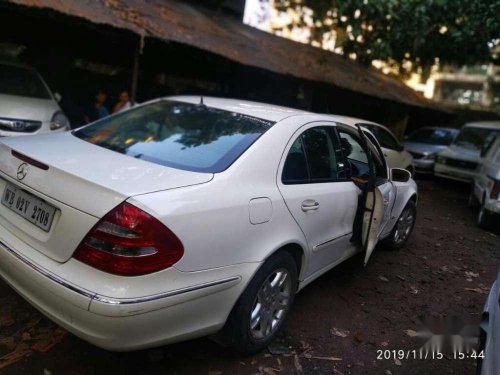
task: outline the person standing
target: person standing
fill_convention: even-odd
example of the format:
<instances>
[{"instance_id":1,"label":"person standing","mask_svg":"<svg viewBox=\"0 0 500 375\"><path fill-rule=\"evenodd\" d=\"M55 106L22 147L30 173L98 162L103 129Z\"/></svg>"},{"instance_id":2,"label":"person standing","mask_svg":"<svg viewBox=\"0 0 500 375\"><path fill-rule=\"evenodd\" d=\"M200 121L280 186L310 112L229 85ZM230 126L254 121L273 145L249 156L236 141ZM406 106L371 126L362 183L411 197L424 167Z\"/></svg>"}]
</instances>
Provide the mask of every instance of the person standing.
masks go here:
<instances>
[{"instance_id":1,"label":"person standing","mask_svg":"<svg viewBox=\"0 0 500 375\"><path fill-rule=\"evenodd\" d=\"M121 91L119 97L118 101L115 105L113 109L113 113L116 113L127 109L131 107L132 105L128 91Z\"/></svg>"},{"instance_id":2,"label":"person standing","mask_svg":"<svg viewBox=\"0 0 500 375\"><path fill-rule=\"evenodd\" d=\"M101 119L109 115L109 112L105 105L107 97L106 91L100 90L96 93L94 103L90 107L88 111L86 111L85 116L85 121L88 123Z\"/></svg>"}]
</instances>

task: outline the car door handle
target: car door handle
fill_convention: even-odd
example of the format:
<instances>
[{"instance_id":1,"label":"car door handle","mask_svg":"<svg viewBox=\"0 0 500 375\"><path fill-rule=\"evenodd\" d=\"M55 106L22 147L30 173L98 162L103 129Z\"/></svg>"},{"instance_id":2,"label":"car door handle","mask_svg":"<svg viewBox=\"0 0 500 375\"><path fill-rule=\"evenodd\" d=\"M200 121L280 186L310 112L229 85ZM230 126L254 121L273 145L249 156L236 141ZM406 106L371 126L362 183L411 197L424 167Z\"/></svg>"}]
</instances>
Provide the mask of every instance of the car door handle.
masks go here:
<instances>
[{"instance_id":1,"label":"car door handle","mask_svg":"<svg viewBox=\"0 0 500 375\"><path fill-rule=\"evenodd\" d=\"M302 211L306 212L309 211L317 210L319 208L319 204L317 201L310 199L303 201L301 207Z\"/></svg>"}]
</instances>

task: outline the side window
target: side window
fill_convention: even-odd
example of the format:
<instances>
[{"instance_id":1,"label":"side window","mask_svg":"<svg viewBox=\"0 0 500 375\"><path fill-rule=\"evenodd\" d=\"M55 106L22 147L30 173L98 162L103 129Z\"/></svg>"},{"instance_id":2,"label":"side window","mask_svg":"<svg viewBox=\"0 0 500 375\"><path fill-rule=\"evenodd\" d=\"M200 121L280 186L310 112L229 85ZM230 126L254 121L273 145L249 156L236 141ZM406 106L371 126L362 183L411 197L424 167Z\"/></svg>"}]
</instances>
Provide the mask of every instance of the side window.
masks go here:
<instances>
[{"instance_id":1,"label":"side window","mask_svg":"<svg viewBox=\"0 0 500 375\"><path fill-rule=\"evenodd\" d=\"M376 172L376 176L377 176L380 182L388 178L387 173L387 166L386 161L382 152L376 145L377 141L373 135L365 131L365 135L372 144L373 148L372 152L373 156L372 160L373 160Z\"/></svg>"},{"instance_id":2,"label":"side window","mask_svg":"<svg viewBox=\"0 0 500 375\"><path fill-rule=\"evenodd\" d=\"M299 136L293 144L289 151L288 155L285 162L282 174L282 182L285 184L296 184L305 183L309 182L309 173L307 165L307 161L304 149L302 140L302 136Z\"/></svg>"},{"instance_id":3,"label":"side window","mask_svg":"<svg viewBox=\"0 0 500 375\"><path fill-rule=\"evenodd\" d=\"M293 144L286 158L282 174L282 182L285 184L293 184L336 181L338 177L338 169L336 148L339 152L338 144L336 147L336 141L333 130L326 127L315 127L307 130L298 137Z\"/></svg>"},{"instance_id":4,"label":"side window","mask_svg":"<svg viewBox=\"0 0 500 375\"><path fill-rule=\"evenodd\" d=\"M349 133L340 130L339 133L341 149L345 160L345 167L347 171L347 177L361 179L365 180L369 178L370 172L367 154L356 137Z\"/></svg>"}]
</instances>

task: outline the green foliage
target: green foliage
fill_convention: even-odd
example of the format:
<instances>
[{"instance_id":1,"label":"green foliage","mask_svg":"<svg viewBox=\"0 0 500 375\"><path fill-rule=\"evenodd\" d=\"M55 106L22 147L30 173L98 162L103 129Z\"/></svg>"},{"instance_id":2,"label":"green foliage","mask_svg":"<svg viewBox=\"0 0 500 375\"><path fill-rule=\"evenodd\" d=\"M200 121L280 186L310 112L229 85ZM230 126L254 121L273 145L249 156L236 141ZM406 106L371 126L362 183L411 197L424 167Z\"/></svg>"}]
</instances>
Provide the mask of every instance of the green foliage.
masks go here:
<instances>
[{"instance_id":1,"label":"green foliage","mask_svg":"<svg viewBox=\"0 0 500 375\"><path fill-rule=\"evenodd\" d=\"M340 46L345 54L356 53L357 60L365 64L370 64L372 60L378 59L401 66L407 62L411 62L412 70L420 67L425 71L439 58L440 63L456 65L480 63L493 60L492 49L500 43L500 0L311 0L275 0L277 8L284 11L288 8L294 8L300 16L300 20L296 26L311 26L313 40L320 41L324 33L333 29L337 32L336 46ZM313 11L313 25L304 11L305 6Z\"/></svg>"}]
</instances>

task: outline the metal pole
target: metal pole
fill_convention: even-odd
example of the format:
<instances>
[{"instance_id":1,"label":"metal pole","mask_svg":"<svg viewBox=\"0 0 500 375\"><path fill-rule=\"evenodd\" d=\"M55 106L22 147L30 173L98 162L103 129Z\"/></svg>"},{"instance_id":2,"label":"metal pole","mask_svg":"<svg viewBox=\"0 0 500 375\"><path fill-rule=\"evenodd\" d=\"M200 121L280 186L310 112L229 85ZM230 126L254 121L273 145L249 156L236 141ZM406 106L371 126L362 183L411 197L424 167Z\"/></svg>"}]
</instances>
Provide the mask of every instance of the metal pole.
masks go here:
<instances>
[{"instance_id":1,"label":"metal pole","mask_svg":"<svg viewBox=\"0 0 500 375\"><path fill-rule=\"evenodd\" d=\"M138 43L135 51L133 67L132 75L131 94L131 103L134 104L136 103L136 98L138 82L139 70L139 65L140 55L142 55L144 46L144 35L141 35L140 39Z\"/></svg>"}]
</instances>

